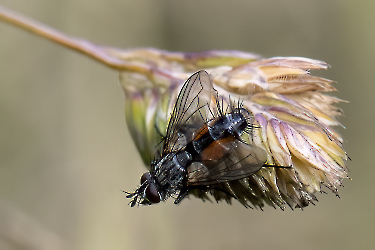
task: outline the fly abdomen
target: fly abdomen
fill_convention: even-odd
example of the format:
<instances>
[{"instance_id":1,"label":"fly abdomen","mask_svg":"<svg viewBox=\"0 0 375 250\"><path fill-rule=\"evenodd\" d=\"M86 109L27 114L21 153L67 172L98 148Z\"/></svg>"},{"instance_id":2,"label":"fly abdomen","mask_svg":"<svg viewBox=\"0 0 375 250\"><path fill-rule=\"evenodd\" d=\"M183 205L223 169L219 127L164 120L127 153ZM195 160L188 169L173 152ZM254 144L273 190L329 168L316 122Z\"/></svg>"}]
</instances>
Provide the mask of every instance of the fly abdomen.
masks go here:
<instances>
[{"instance_id":1,"label":"fly abdomen","mask_svg":"<svg viewBox=\"0 0 375 250\"><path fill-rule=\"evenodd\" d=\"M213 138L215 140L219 140L230 135L236 137L234 138L239 138L244 131L249 126L247 118L240 112L236 111L222 116L216 120L211 121L209 124L208 129L209 127L209 132Z\"/></svg>"},{"instance_id":2,"label":"fly abdomen","mask_svg":"<svg viewBox=\"0 0 375 250\"><path fill-rule=\"evenodd\" d=\"M210 121L195 134L193 141L186 146L185 150L189 152L193 156L194 160L212 160L219 159L230 150L230 142L238 139L249 126L247 118L239 111L235 111L227 114Z\"/></svg>"}]
</instances>

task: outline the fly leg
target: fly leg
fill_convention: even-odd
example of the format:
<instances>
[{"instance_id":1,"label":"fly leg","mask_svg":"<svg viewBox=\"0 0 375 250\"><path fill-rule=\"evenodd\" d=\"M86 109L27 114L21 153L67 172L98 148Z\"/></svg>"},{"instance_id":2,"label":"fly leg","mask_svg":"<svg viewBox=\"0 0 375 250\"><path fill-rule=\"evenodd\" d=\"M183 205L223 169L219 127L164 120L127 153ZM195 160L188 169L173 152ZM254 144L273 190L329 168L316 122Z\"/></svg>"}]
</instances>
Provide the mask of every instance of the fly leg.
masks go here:
<instances>
[{"instance_id":1,"label":"fly leg","mask_svg":"<svg viewBox=\"0 0 375 250\"><path fill-rule=\"evenodd\" d=\"M174 204L179 204L182 200L183 199L185 198L188 193L188 189L186 186L182 188L177 198L175 199Z\"/></svg>"}]
</instances>

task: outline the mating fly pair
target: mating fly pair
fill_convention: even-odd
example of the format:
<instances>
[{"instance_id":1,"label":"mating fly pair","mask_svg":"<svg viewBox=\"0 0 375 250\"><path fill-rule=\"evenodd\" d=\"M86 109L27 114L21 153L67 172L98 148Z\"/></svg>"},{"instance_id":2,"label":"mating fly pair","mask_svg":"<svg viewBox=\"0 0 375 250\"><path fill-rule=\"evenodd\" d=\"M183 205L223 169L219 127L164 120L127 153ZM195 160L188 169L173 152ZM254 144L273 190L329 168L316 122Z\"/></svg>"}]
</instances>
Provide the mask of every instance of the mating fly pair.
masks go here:
<instances>
[{"instance_id":1,"label":"mating fly pair","mask_svg":"<svg viewBox=\"0 0 375 250\"><path fill-rule=\"evenodd\" d=\"M241 137L246 134L252 137L253 123L254 117L238 102L233 103L229 100L224 104L223 97L219 97L207 72L199 71L191 76L184 84L179 94L168 126L166 135L161 143L161 154L156 155L156 159L151 164L151 170L141 176L141 184L135 192L127 193L127 197L132 199L129 205L134 206L138 204L149 205L163 201L172 196L176 199L173 203L178 204L191 190L198 189L204 192L209 191L219 183L241 179L252 175L266 165L267 155L265 150L255 145L246 143Z\"/></svg>"}]
</instances>

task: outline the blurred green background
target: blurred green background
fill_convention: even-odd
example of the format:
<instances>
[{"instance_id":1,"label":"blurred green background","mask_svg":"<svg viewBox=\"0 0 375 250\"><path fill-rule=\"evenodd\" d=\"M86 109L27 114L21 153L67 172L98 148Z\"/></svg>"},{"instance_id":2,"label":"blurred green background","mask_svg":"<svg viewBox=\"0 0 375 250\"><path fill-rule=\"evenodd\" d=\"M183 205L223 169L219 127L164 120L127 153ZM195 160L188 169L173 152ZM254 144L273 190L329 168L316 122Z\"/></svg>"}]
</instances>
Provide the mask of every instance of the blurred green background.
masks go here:
<instances>
[{"instance_id":1,"label":"blurred green background","mask_svg":"<svg viewBox=\"0 0 375 250\"><path fill-rule=\"evenodd\" d=\"M255 52L265 57L280 56L300 56L323 60L332 65L329 71L312 73L337 81L335 85L339 90L334 96L351 101L340 105L346 113L340 120L347 128L338 130L344 135L346 149L353 160L348 163L352 180L344 180L345 187L340 189L340 199L331 193L317 195L319 202L302 210L282 210L266 207L265 211L246 209L236 202L232 205L204 203L198 199L184 200L179 207L170 202L149 207L130 208L122 190L134 190L145 169L126 128L124 117L124 96L118 80L118 73L92 60L4 23L0 23L0 249L111 249L319 249L371 249L375 242L375 205L373 177L375 173L373 164L375 115L374 88L375 38L375 1L309 1L287 0L282 1L204 0L199 1L135 0L1 0L2 5L71 35L84 38L98 44L122 48L153 47L169 50L186 51L198 51L212 49L231 49Z\"/></svg>"}]
</instances>

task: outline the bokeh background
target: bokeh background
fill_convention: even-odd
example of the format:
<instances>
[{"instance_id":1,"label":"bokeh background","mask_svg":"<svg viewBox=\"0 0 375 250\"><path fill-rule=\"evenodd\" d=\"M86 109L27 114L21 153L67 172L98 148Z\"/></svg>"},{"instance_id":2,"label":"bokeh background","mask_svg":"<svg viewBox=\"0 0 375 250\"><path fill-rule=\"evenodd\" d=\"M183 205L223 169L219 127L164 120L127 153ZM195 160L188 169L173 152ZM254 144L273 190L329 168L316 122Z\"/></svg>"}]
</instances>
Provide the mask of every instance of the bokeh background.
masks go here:
<instances>
[{"instance_id":1,"label":"bokeh background","mask_svg":"<svg viewBox=\"0 0 375 250\"><path fill-rule=\"evenodd\" d=\"M374 71L375 59L375 1L310 1L288 0L279 1L207 0L177 1L157 0L0 0L2 5L71 35L84 38L98 44L122 48L153 47L169 50L186 51L198 51L212 49L232 49L260 53L263 57L282 56L300 56L323 60L332 65L331 70L312 73L337 81L335 85L339 90L334 96L350 101L339 106L345 110L345 116L339 119L347 129L339 129L345 139L345 146L352 160L348 163L352 180L344 180L345 187L340 189L340 199L331 193L317 195L319 202L302 210L282 210L266 207L264 211L253 209L246 209L236 202L231 206L224 203L214 204L195 199L185 200L178 207L170 201L150 207L130 208L122 190L133 190L139 182L139 177L146 170L131 139L124 120L124 96L119 83L118 73L92 60L4 23L0 22L0 249L75 249L79 250L158 249L349 249L371 249L375 242L374 154L375 102Z\"/></svg>"}]
</instances>

